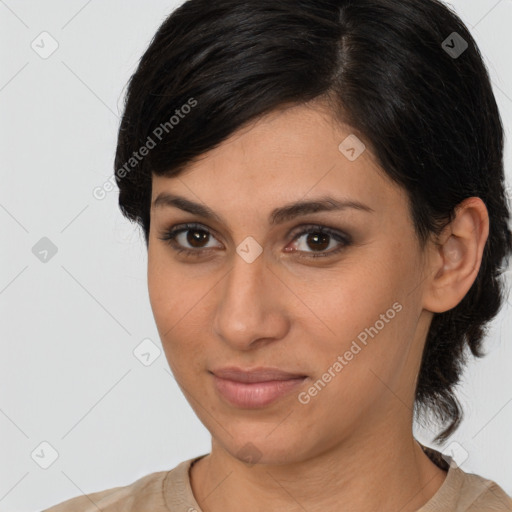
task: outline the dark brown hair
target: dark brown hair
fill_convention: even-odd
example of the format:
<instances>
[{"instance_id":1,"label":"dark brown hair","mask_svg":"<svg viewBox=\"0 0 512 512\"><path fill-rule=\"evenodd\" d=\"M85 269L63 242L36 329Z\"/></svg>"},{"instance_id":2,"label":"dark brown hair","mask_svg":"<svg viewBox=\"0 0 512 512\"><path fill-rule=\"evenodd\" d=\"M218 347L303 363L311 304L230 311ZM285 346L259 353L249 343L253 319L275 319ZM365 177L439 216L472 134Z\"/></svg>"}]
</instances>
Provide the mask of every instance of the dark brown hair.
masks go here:
<instances>
[{"instance_id":1,"label":"dark brown hair","mask_svg":"<svg viewBox=\"0 0 512 512\"><path fill-rule=\"evenodd\" d=\"M334 117L352 127L369 145L387 175L407 191L414 226L422 245L453 219L456 206L466 198L476 196L484 201L490 216L490 231L477 277L467 295L455 308L434 316L425 345L415 396L415 414L424 409L433 412L445 427L435 439L443 442L458 426L463 414L454 392L464 367L466 346L474 356L481 357L485 326L498 312L504 299L500 274L512 250L512 239L509 227L509 207L505 193L503 163L503 128L487 71L477 45L461 20L442 2L434 0L187 0L162 23L130 80L119 134L115 165L121 212L141 226L148 245L152 174L176 176L186 164L215 147L243 125L285 104L302 104L316 98L329 98ZM142 146L148 148L143 158L133 158Z\"/></svg>"}]
</instances>

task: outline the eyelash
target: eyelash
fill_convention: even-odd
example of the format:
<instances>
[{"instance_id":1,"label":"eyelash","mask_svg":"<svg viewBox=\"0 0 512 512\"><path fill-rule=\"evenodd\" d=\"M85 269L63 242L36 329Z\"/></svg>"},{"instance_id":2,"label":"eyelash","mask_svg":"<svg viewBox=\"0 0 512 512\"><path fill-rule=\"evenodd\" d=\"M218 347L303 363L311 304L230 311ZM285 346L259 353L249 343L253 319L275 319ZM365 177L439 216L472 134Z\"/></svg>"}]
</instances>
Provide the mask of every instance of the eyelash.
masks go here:
<instances>
[{"instance_id":1,"label":"eyelash","mask_svg":"<svg viewBox=\"0 0 512 512\"><path fill-rule=\"evenodd\" d=\"M315 258L331 256L340 252L351 244L349 237L324 226L311 225L301 226L304 229L295 235L292 241L294 241L306 234L325 234L330 236L343 245L326 253L307 253L308 257L301 254L305 251L297 251L300 258ZM212 236L211 232L203 226L199 224L187 223L188 224L179 225L161 233L162 236L158 238L169 244L174 251L178 254L197 257L201 256L203 252L211 250L213 248L201 249L190 249L176 246L176 238L180 233L192 230L202 231Z\"/></svg>"}]
</instances>

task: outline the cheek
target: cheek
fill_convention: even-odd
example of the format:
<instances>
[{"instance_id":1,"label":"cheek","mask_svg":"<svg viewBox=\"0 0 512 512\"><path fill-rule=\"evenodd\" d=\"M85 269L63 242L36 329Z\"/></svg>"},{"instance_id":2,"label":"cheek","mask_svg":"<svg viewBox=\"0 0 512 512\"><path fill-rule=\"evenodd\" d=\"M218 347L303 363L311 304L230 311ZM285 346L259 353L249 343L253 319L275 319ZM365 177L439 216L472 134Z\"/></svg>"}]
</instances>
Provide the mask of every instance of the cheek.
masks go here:
<instances>
[{"instance_id":1,"label":"cheek","mask_svg":"<svg viewBox=\"0 0 512 512\"><path fill-rule=\"evenodd\" d=\"M375 247L331 281L328 294L322 299L319 293L314 308L330 329L321 331L326 333L318 343L309 345L310 354L316 354L316 387L310 391L319 398L311 398L311 405L316 414L331 414L335 422L357 422L362 415L399 393L397 387L407 379L405 369L414 358L415 353L411 352L418 312L418 305L410 291L410 282L415 279L414 261L408 259L397 263L397 252L393 246ZM340 283L336 287L331 283Z\"/></svg>"},{"instance_id":2,"label":"cheek","mask_svg":"<svg viewBox=\"0 0 512 512\"><path fill-rule=\"evenodd\" d=\"M381 246L380 249L353 263L348 270L341 271L321 287L309 283L309 292L301 291L312 299L308 301L311 311L301 328L312 333L308 338L310 354L314 355L317 378L329 379L328 370L336 375L328 386L333 389L339 387L339 392L356 387L368 392L378 385L378 375L385 380L400 368L407 355L409 341L414 337L415 308L411 306L404 283L410 270L404 265L397 267L393 262L395 253ZM350 392L344 399L351 401Z\"/></svg>"},{"instance_id":3,"label":"cheek","mask_svg":"<svg viewBox=\"0 0 512 512\"><path fill-rule=\"evenodd\" d=\"M361 260L357 265L353 265L332 275L325 281L307 284L307 290L303 289L300 294L308 298L309 316L322 329L323 337L328 345L342 348L366 329L374 325L379 319L381 314L386 314L401 295L396 278L385 269L382 263ZM390 310L389 316L394 316L394 310Z\"/></svg>"},{"instance_id":4,"label":"cheek","mask_svg":"<svg viewBox=\"0 0 512 512\"><path fill-rule=\"evenodd\" d=\"M301 397L302 410L312 418L316 418L318 425L331 425L330 429L337 430L341 424L349 429L381 404L398 395L397 380L401 380L403 376L402 368L407 359L407 349L405 345L403 327L407 330L408 321L406 308L400 310L375 307L371 310L377 313L367 317L368 311L364 315L360 315L358 321L362 327L349 325L353 322L345 322L338 318L339 334L337 341L316 349L316 373L309 387ZM388 323L378 317L382 313L387 317Z\"/></svg>"},{"instance_id":5,"label":"cheek","mask_svg":"<svg viewBox=\"0 0 512 512\"><path fill-rule=\"evenodd\" d=\"M150 301L153 314L167 360L174 374L179 375L193 371L201 359L204 352L202 345L209 334L204 332L204 322L199 318L203 314L204 288L200 282L188 279L176 266L166 268L156 265L154 259L149 261L148 274L148 288Z\"/></svg>"},{"instance_id":6,"label":"cheek","mask_svg":"<svg viewBox=\"0 0 512 512\"><path fill-rule=\"evenodd\" d=\"M186 286L186 280L183 276L183 272L179 272L178 267L165 256L164 251L158 248L152 248L150 244L150 249L148 253L148 271L147 276L149 297L155 320L160 331L167 332L174 325L185 315L187 302L185 294L190 293L190 286Z\"/></svg>"}]
</instances>

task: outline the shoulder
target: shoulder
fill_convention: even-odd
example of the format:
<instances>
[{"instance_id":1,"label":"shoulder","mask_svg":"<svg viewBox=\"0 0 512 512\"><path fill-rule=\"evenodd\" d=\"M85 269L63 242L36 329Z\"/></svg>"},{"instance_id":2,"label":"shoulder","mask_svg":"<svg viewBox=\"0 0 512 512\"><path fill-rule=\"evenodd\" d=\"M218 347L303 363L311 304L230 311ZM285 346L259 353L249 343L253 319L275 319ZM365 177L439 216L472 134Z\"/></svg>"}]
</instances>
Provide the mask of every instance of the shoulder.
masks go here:
<instances>
[{"instance_id":1,"label":"shoulder","mask_svg":"<svg viewBox=\"0 0 512 512\"><path fill-rule=\"evenodd\" d=\"M437 512L449 510L453 512L512 512L512 498L496 482L473 473L465 471L454 462L451 456L445 455L435 449L426 446L419 444L432 461L448 473L445 481L435 495L417 512Z\"/></svg>"},{"instance_id":2,"label":"shoulder","mask_svg":"<svg viewBox=\"0 0 512 512\"><path fill-rule=\"evenodd\" d=\"M499 511L508 512L512 512L512 498L495 482L478 475L471 473L466 473L459 469L462 474L460 492L460 500L466 508L461 509L470 512L494 512Z\"/></svg>"},{"instance_id":3,"label":"shoulder","mask_svg":"<svg viewBox=\"0 0 512 512\"><path fill-rule=\"evenodd\" d=\"M160 505L165 511L165 505L163 501L162 489L163 483L169 472L170 471L162 471L153 473L145 476L128 485L114 488L72 498L48 509L41 512L98 512L99 509L103 512L125 512L139 510L144 510L144 508L150 506L156 511Z\"/></svg>"},{"instance_id":4,"label":"shoulder","mask_svg":"<svg viewBox=\"0 0 512 512\"><path fill-rule=\"evenodd\" d=\"M143 510L150 510L154 512L186 510L194 509L199 510L199 506L194 499L189 478L189 468L198 460L207 455L203 454L197 457L183 461L171 470L152 473L142 477L130 484L86 495L77 496L47 509L41 512L99 512L139 512Z\"/></svg>"}]
</instances>

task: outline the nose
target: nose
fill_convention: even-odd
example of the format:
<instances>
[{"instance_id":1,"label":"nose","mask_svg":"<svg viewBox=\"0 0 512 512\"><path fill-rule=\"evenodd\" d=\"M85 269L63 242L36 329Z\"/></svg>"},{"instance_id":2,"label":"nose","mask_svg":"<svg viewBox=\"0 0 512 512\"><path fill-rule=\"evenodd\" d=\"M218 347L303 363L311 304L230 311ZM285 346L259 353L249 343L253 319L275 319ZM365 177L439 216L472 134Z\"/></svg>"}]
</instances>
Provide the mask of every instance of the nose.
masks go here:
<instances>
[{"instance_id":1,"label":"nose","mask_svg":"<svg viewBox=\"0 0 512 512\"><path fill-rule=\"evenodd\" d=\"M233 267L219 284L220 290L213 325L214 333L233 349L247 351L275 341L284 338L289 328L289 313L286 309L286 302L290 303L286 287L280 280L275 271L269 267L263 253L250 264L237 254L234 258Z\"/></svg>"}]
</instances>

